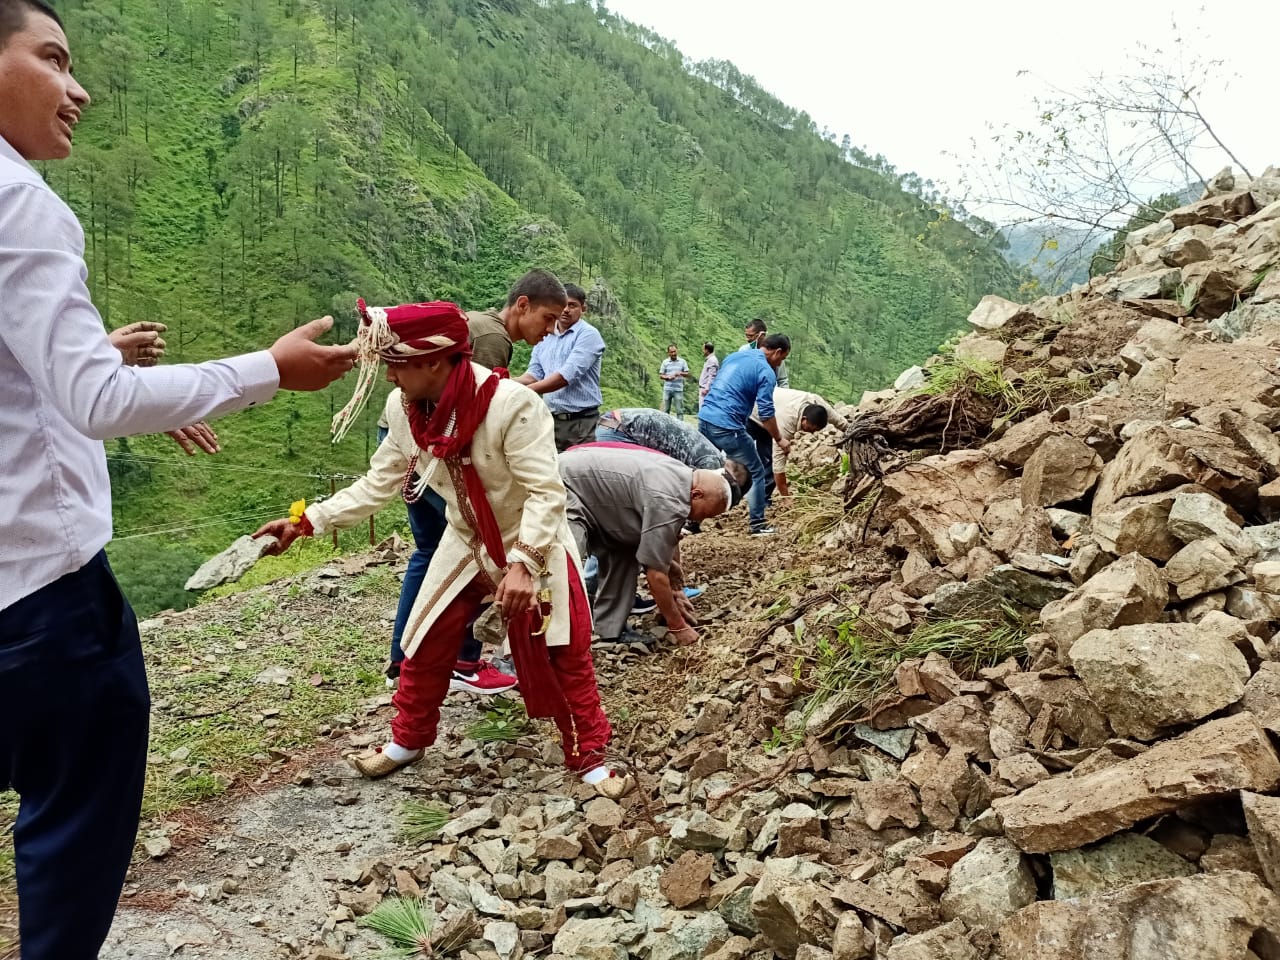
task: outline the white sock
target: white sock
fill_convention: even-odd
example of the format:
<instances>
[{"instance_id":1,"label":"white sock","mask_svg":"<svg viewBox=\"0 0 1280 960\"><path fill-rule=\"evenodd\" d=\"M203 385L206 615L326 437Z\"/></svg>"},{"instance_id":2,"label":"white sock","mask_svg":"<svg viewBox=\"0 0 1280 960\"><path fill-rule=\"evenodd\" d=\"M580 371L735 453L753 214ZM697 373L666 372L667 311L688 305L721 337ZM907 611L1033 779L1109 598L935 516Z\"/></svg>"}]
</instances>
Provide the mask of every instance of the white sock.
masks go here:
<instances>
[{"instance_id":1,"label":"white sock","mask_svg":"<svg viewBox=\"0 0 1280 960\"><path fill-rule=\"evenodd\" d=\"M397 744L393 741L389 741L382 749L382 753L391 759L396 762L404 762L413 758L419 751L408 749Z\"/></svg>"},{"instance_id":2,"label":"white sock","mask_svg":"<svg viewBox=\"0 0 1280 960\"><path fill-rule=\"evenodd\" d=\"M595 785L610 777L613 772L606 766L602 765L586 772L582 776L582 781L588 785Z\"/></svg>"}]
</instances>

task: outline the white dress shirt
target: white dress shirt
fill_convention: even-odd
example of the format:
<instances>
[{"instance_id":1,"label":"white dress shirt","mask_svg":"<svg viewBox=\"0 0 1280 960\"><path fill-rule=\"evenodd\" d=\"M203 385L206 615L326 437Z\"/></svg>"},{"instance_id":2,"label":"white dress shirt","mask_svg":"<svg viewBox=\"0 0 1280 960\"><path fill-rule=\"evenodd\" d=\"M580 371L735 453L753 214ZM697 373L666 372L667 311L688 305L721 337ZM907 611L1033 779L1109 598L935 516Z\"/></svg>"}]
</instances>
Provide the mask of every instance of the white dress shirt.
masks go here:
<instances>
[{"instance_id":1,"label":"white dress shirt","mask_svg":"<svg viewBox=\"0 0 1280 960\"><path fill-rule=\"evenodd\" d=\"M103 440L126 435L167 431L269 400L278 388L278 370L266 351L220 361L149 368L127 367L108 339L86 285L83 231L71 210L5 140L0 137L0 610L87 563L111 538L111 497Z\"/></svg>"}]
</instances>

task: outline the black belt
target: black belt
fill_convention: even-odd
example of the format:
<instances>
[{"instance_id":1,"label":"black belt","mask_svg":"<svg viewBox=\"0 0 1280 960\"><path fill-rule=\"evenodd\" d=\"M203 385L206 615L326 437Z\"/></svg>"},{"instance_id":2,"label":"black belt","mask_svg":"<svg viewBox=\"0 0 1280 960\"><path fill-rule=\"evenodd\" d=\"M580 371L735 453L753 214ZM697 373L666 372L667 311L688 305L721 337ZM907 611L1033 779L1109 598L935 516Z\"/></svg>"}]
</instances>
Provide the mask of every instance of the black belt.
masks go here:
<instances>
[{"instance_id":1,"label":"black belt","mask_svg":"<svg viewBox=\"0 0 1280 960\"><path fill-rule=\"evenodd\" d=\"M558 421L573 421L591 418L595 418L599 416L599 407L573 412L553 412L553 418Z\"/></svg>"}]
</instances>

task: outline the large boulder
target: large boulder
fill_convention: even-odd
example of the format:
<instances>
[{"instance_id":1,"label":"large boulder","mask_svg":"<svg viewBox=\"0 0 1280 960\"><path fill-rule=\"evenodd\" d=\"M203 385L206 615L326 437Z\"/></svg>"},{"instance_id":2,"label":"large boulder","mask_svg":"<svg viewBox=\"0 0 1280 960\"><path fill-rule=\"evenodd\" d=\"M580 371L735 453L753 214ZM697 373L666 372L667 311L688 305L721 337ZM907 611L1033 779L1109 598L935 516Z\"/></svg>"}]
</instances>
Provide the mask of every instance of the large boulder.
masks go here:
<instances>
[{"instance_id":1,"label":"large boulder","mask_svg":"<svg viewBox=\"0 0 1280 960\"><path fill-rule=\"evenodd\" d=\"M1003 363L1008 352L1008 345L1002 341L987 337L970 334L955 343L955 355L957 359L971 361L998 366Z\"/></svg>"},{"instance_id":2,"label":"large boulder","mask_svg":"<svg viewBox=\"0 0 1280 960\"><path fill-rule=\"evenodd\" d=\"M1142 267L1137 267L1132 275L1121 275L1108 280L1102 288L1103 292L1112 299L1120 301L1150 299L1166 299L1172 297L1182 279L1182 272L1177 268L1162 268L1154 270L1146 270Z\"/></svg>"},{"instance_id":3,"label":"large boulder","mask_svg":"<svg viewBox=\"0 0 1280 960\"><path fill-rule=\"evenodd\" d=\"M960 919L969 926L996 930L1003 921L1036 899L1036 887L1034 877L1024 857L1014 844L1003 838L989 837L981 840L951 868L947 889L940 898L943 918L950 920Z\"/></svg>"},{"instance_id":4,"label":"large boulder","mask_svg":"<svg viewBox=\"0 0 1280 960\"><path fill-rule=\"evenodd\" d=\"M1042 901L1018 913L1001 927L999 958L1006 960L1268 960L1280 954L1280 897L1268 890L1256 875L1238 872L1226 872L1139 884L1091 899Z\"/></svg>"},{"instance_id":5,"label":"large boulder","mask_svg":"<svg viewBox=\"0 0 1280 960\"><path fill-rule=\"evenodd\" d=\"M1114 891L1134 884L1197 874L1196 866L1157 842L1140 834L1124 833L1098 844L1071 851L1055 853L1050 857L1053 874L1053 899L1060 900L1087 897Z\"/></svg>"},{"instance_id":6,"label":"large boulder","mask_svg":"<svg viewBox=\"0 0 1280 960\"><path fill-rule=\"evenodd\" d=\"M1204 539L1211 539L1220 543L1235 556L1247 559L1256 554L1256 547L1242 532L1241 525L1235 519L1238 515L1217 498L1207 493L1185 493L1177 497L1169 514L1169 531L1185 544Z\"/></svg>"},{"instance_id":7,"label":"large boulder","mask_svg":"<svg viewBox=\"0 0 1280 960\"><path fill-rule=\"evenodd\" d=\"M1189 264L1210 259L1213 255L1209 244L1200 236L1192 232L1196 229L1192 227L1178 232L1161 247L1158 254L1161 261L1169 267L1182 267Z\"/></svg>"},{"instance_id":8,"label":"large boulder","mask_svg":"<svg viewBox=\"0 0 1280 960\"><path fill-rule=\"evenodd\" d=\"M1260 287L1258 293L1266 299L1249 301L1211 321L1209 327L1223 341L1233 341L1256 337L1262 338L1276 344L1280 339L1280 270L1276 270L1275 282Z\"/></svg>"},{"instance_id":9,"label":"large boulder","mask_svg":"<svg viewBox=\"0 0 1280 960\"><path fill-rule=\"evenodd\" d=\"M642 931L637 925L617 917L593 919L569 919L558 931L553 943L553 951L557 954L577 960L626 960L628 954L626 945L639 939Z\"/></svg>"},{"instance_id":10,"label":"large boulder","mask_svg":"<svg viewBox=\"0 0 1280 960\"><path fill-rule=\"evenodd\" d=\"M1237 560L1228 549L1216 540L1202 539L1189 544L1173 556L1167 563L1164 571L1174 595L1181 601L1192 600L1205 594L1224 590L1243 581L1245 576Z\"/></svg>"},{"instance_id":11,"label":"large boulder","mask_svg":"<svg viewBox=\"0 0 1280 960\"><path fill-rule=\"evenodd\" d=\"M905 520L935 556L947 556L953 549L949 532L954 523L978 523L982 518L988 499L1010 477L1010 473L982 451L963 450L944 455L928 457L884 477L884 516L890 521Z\"/></svg>"},{"instance_id":12,"label":"large boulder","mask_svg":"<svg viewBox=\"0 0 1280 960\"><path fill-rule=\"evenodd\" d=\"M1217 259L1189 264L1181 270L1181 282L1185 296L1193 306L1194 316L1201 318L1212 318L1220 316L1232 308L1242 296L1252 278L1252 273Z\"/></svg>"},{"instance_id":13,"label":"large boulder","mask_svg":"<svg viewBox=\"0 0 1280 960\"><path fill-rule=\"evenodd\" d=\"M1146 428L1124 444L1117 455L1104 469L1094 496L1093 507L1095 515L1109 510L1124 498L1166 491L1185 484L1197 484L1235 505L1243 504L1246 511L1256 502L1257 490L1263 480L1257 466L1229 440L1214 432L1196 427L1177 429L1165 423ZM1206 395L1201 393L1198 406L1202 406ZM1184 357L1177 369L1188 361Z\"/></svg>"},{"instance_id":14,"label":"large boulder","mask_svg":"<svg viewBox=\"0 0 1280 960\"><path fill-rule=\"evenodd\" d=\"M1245 414L1256 412L1256 408L1274 408L1280 405L1280 349L1254 344L1205 344L1191 348L1178 360L1175 374L1166 391L1166 417L1181 416L1205 405L1206 401L1225 405Z\"/></svg>"},{"instance_id":15,"label":"large boulder","mask_svg":"<svg viewBox=\"0 0 1280 960\"><path fill-rule=\"evenodd\" d=\"M1178 324L1164 318L1153 318L1144 323L1129 343L1147 360L1163 359L1178 360L1190 349L1203 341L1185 328Z\"/></svg>"},{"instance_id":16,"label":"large boulder","mask_svg":"<svg viewBox=\"0 0 1280 960\"><path fill-rule=\"evenodd\" d=\"M990 950L990 939L981 931L969 931L963 922L955 920L892 945L885 954L886 960L985 960Z\"/></svg>"},{"instance_id":17,"label":"large boulder","mask_svg":"<svg viewBox=\"0 0 1280 960\"><path fill-rule=\"evenodd\" d=\"M1223 224L1240 220L1255 212L1257 208L1254 196L1247 190L1240 190L1221 194L1180 207L1166 213L1163 219L1171 224L1175 231L1197 224L1206 224L1217 227Z\"/></svg>"},{"instance_id":18,"label":"large boulder","mask_svg":"<svg viewBox=\"0 0 1280 960\"><path fill-rule=\"evenodd\" d=\"M1280 662L1271 661L1262 663L1247 685L1241 703L1244 709L1255 715L1261 722L1270 717L1280 718Z\"/></svg>"},{"instance_id":19,"label":"large boulder","mask_svg":"<svg viewBox=\"0 0 1280 960\"><path fill-rule=\"evenodd\" d=\"M1135 552L1154 561L1167 562L1183 545L1168 529L1168 518L1174 503L1180 492L1204 490L1196 485L1184 485L1173 490L1122 498L1107 506L1096 508L1091 521L1091 535L1101 550L1114 555L1123 555Z\"/></svg>"},{"instance_id":20,"label":"large boulder","mask_svg":"<svg viewBox=\"0 0 1280 960\"><path fill-rule=\"evenodd\" d=\"M1280 797L1268 796L1243 791L1241 795L1242 805L1249 836L1266 879L1273 889L1280 893Z\"/></svg>"},{"instance_id":21,"label":"large boulder","mask_svg":"<svg viewBox=\"0 0 1280 960\"><path fill-rule=\"evenodd\" d=\"M1075 670L1117 735L1145 741L1155 740L1167 728L1199 720L1240 700L1250 676L1249 666L1233 641L1233 633L1215 616L1196 624L1174 623L1141 623L1110 630L1094 630L1084 635L1071 646L1070 657Z\"/></svg>"},{"instance_id":22,"label":"large boulder","mask_svg":"<svg viewBox=\"0 0 1280 960\"><path fill-rule=\"evenodd\" d=\"M1044 441L1025 463L1021 488L1022 503L1027 507L1048 507L1080 499L1091 490L1102 473L1103 462L1096 452L1083 442L1070 436L1050 435Z\"/></svg>"},{"instance_id":23,"label":"large boulder","mask_svg":"<svg viewBox=\"0 0 1280 960\"><path fill-rule=\"evenodd\" d=\"M827 890L813 882L786 878L767 872L752 892L751 911L760 933L771 949L782 957L794 958L800 944L825 946L830 944L838 913Z\"/></svg>"},{"instance_id":24,"label":"large boulder","mask_svg":"<svg viewBox=\"0 0 1280 960\"><path fill-rule=\"evenodd\" d=\"M1109 565L1064 599L1050 603L1043 608L1040 618L1045 630L1055 639L1060 654L1068 656L1074 642L1089 631L1150 622L1159 618L1168 600L1168 585L1154 563L1136 553L1130 553Z\"/></svg>"},{"instance_id":25,"label":"large boulder","mask_svg":"<svg viewBox=\"0 0 1280 960\"><path fill-rule=\"evenodd\" d=\"M1248 713L1209 722L1177 738L1160 743L1130 759L1084 775L1047 779L1014 796L995 800L993 806L1001 817L1005 834L1027 853L1046 853L1075 849L1122 831L1145 819L1175 810L1199 798L1221 796L1243 790L1270 792L1280 786L1280 759L1257 720Z\"/></svg>"},{"instance_id":26,"label":"large boulder","mask_svg":"<svg viewBox=\"0 0 1280 960\"><path fill-rule=\"evenodd\" d=\"M977 330L990 331L1001 329L1017 314L1024 309L1023 305L1016 303L995 295L985 295L979 302L968 317L968 323Z\"/></svg>"}]
</instances>

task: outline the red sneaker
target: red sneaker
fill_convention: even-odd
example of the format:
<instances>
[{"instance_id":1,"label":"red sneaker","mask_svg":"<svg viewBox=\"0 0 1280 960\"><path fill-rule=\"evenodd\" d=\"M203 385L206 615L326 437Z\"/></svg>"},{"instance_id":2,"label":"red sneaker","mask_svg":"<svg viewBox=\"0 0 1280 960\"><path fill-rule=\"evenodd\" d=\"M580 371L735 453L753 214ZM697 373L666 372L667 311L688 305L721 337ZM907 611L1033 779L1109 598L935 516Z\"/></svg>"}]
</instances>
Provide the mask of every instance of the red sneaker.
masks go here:
<instances>
[{"instance_id":1,"label":"red sneaker","mask_svg":"<svg viewBox=\"0 0 1280 960\"><path fill-rule=\"evenodd\" d=\"M515 688L518 684L517 678L499 671L489 660L481 660L475 666L465 665L471 669L464 668L461 664L455 666L450 683L450 690L489 695L500 693Z\"/></svg>"}]
</instances>

